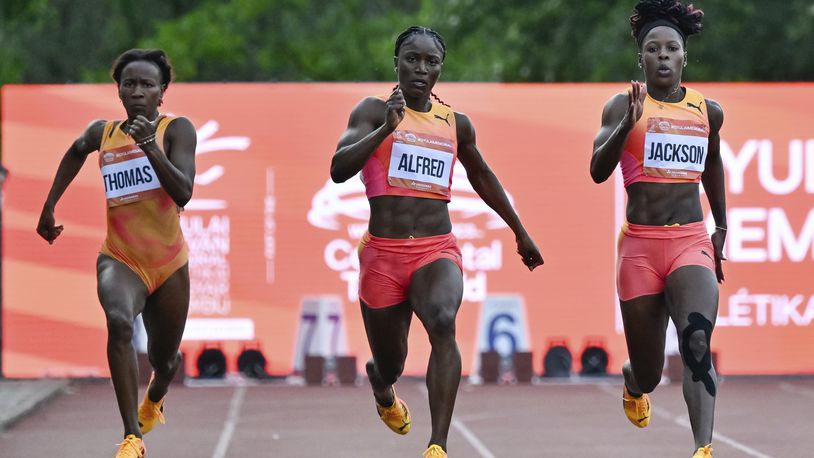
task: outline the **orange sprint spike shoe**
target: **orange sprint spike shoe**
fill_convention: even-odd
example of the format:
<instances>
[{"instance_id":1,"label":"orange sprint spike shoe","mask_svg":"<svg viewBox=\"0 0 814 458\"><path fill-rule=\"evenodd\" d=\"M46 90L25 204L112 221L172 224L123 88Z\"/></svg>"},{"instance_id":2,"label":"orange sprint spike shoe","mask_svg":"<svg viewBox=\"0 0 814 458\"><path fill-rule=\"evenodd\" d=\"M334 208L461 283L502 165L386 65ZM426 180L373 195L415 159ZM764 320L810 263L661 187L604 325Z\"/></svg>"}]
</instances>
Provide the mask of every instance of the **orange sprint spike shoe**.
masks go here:
<instances>
[{"instance_id":1,"label":"orange sprint spike shoe","mask_svg":"<svg viewBox=\"0 0 814 458\"><path fill-rule=\"evenodd\" d=\"M446 458L448 457L447 453L443 449L443 448L435 444L431 444L423 453L422 458Z\"/></svg>"},{"instance_id":2,"label":"orange sprint spike shoe","mask_svg":"<svg viewBox=\"0 0 814 458\"><path fill-rule=\"evenodd\" d=\"M640 428L643 428L649 425L651 414L651 406L648 394L644 394L640 397L634 397L630 394L625 385L623 393L623 406L625 414L631 423Z\"/></svg>"},{"instance_id":3,"label":"orange sprint spike shoe","mask_svg":"<svg viewBox=\"0 0 814 458\"><path fill-rule=\"evenodd\" d=\"M165 424L165 418L163 412L164 398L157 402L154 402L149 399L149 389L153 382L153 378L152 376L149 384L138 410L138 419L142 434L146 434L152 430L157 423Z\"/></svg>"},{"instance_id":4,"label":"orange sprint spike shoe","mask_svg":"<svg viewBox=\"0 0 814 458\"><path fill-rule=\"evenodd\" d=\"M376 401L376 409L382 421L394 432L401 435L405 435L410 431L411 421L411 415L405 402L396 396L394 387L393 392L394 401L392 405L388 407L382 406Z\"/></svg>"},{"instance_id":5,"label":"orange sprint spike shoe","mask_svg":"<svg viewBox=\"0 0 814 458\"><path fill-rule=\"evenodd\" d=\"M131 434L126 436L123 442L119 444L119 448L114 458L142 458L146 456L146 449L142 439Z\"/></svg>"},{"instance_id":6,"label":"orange sprint spike shoe","mask_svg":"<svg viewBox=\"0 0 814 458\"><path fill-rule=\"evenodd\" d=\"M693 458L711 458L713 457L711 444L704 447L700 448L699 448L693 456Z\"/></svg>"}]
</instances>

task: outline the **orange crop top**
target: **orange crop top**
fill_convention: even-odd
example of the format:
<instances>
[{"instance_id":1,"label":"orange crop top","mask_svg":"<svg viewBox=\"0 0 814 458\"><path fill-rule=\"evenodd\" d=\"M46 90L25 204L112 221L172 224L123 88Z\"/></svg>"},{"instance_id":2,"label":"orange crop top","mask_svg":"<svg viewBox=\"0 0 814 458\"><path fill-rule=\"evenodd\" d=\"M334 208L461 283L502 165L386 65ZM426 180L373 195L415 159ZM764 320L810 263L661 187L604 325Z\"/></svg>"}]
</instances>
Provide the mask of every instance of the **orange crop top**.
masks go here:
<instances>
[{"instance_id":1,"label":"orange crop top","mask_svg":"<svg viewBox=\"0 0 814 458\"><path fill-rule=\"evenodd\" d=\"M687 87L685 96L681 101L673 103L660 102L647 95L643 105L643 114L629 135L620 160L625 187L637 182L674 183L700 182L705 167L710 129L707 114L706 102L702 94Z\"/></svg>"},{"instance_id":2,"label":"orange crop top","mask_svg":"<svg viewBox=\"0 0 814 458\"><path fill-rule=\"evenodd\" d=\"M452 173L457 157L457 134L454 110L439 103L433 103L429 112L418 112L406 107L404 118L395 131L384 140L365 163L361 173L361 178L366 188L366 194L368 198L384 195L406 196L450 200L451 193Z\"/></svg>"}]
</instances>

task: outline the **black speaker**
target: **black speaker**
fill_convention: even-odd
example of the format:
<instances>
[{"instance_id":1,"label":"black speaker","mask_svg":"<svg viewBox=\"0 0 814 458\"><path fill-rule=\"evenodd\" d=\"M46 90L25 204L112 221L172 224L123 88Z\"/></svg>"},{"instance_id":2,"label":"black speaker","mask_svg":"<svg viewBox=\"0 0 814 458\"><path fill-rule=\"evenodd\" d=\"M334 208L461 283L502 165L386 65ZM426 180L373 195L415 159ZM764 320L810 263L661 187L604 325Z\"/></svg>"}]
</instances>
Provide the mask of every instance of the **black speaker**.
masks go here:
<instances>
[{"instance_id":1,"label":"black speaker","mask_svg":"<svg viewBox=\"0 0 814 458\"><path fill-rule=\"evenodd\" d=\"M220 349L214 348L205 348L201 353L197 360L198 378L205 379L214 379L223 378L226 373L226 358L224 354Z\"/></svg>"},{"instance_id":2,"label":"black speaker","mask_svg":"<svg viewBox=\"0 0 814 458\"><path fill-rule=\"evenodd\" d=\"M237 362L238 370L247 377L258 379L267 379L270 377L266 370L267 361L263 354L258 349L244 349L238 357Z\"/></svg>"},{"instance_id":3,"label":"black speaker","mask_svg":"<svg viewBox=\"0 0 814 458\"><path fill-rule=\"evenodd\" d=\"M608 353L603 347L597 344L589 344L583 351L581 357L581 367L580 375L587 376L602 376L607 375L608 361Z\"/></svg>"},{"instance_id":4,"label":"black speaker","mask_svg":"<svg viewBox=\"0 0 814 458\"><path fill-rule=\"evenodd\" d=\"M543 360L544 372L544 377L570 377L572 368L572 355L564 340L550 341L548 350L545 355Z\"/></svg>"}]
</instances>

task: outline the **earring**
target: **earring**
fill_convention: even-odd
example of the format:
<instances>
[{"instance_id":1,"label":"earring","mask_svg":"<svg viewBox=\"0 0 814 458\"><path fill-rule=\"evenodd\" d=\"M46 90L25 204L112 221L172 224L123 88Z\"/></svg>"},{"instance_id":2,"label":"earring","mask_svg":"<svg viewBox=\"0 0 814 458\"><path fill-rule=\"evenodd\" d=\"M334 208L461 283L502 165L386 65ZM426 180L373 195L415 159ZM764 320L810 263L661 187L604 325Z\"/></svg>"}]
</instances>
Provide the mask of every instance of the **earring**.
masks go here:
<instances>
[{"instance_id":1,"label":"earring","mask_svg":"<svg viewBox=\"0 0 814 458\"><path fill-rule=\"evenodd\" d=\"M683 64L683 67L687 67L688 62L685 60Z\"/></svg>"},{"instance_id":2,"label":"earring","mask_svg":"<svg viewBox=\"0 0 814 458\"><path fill-rule=\"evenodd\" d=\"M639 68L643 68L643 66L641 62L639 62L638 65Z\"/></svg>"}]
</instances>

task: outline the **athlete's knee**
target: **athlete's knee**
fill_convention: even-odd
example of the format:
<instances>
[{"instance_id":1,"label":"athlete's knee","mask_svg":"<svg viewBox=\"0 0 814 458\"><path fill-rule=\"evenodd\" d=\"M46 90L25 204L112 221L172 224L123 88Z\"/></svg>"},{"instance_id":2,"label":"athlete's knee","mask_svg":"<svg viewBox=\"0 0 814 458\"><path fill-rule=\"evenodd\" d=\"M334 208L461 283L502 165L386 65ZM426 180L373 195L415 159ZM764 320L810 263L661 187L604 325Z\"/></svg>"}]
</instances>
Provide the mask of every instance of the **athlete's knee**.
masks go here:
<instances>
[{"instance_id":1,"label":"athlete's knee","mask_svg":"<svg viewBox=\"0 0 814 458\"><path fill-rule=\"evenodd\" d=\"M710 350L710 341L713 328L713 324L698 312L689 313L688 324L682 332L681 343L681 351L686 368L691 374L691 378L692 382L702 382L710 396L716 396L716 382L711 374L712 366Z\"/></svg>"},{"instance_id":2,"label":"athlete's knee","mask_svg":"<svg viewBox=\"0 0 814 458\"><path fill-rule=\"evenodd\" d=\"M699 313L694 312L689 315L688 324L683 330L681 336L681 351L686 365L691 367L696 366L700 369L708 370L711 366L710 349L710 342L713 329L712 323Z\"/></svg>"},{"instance_id":3,"label":"athlete's knee","mask_svg":"<svg viewBox=\"0 0 814 458\"><path fill-rule=\"evenodd\" d=\"M692 355L685 355L685 358L690 357L694 358L696 361L700 361L704 359L708 356L709 348L707 336L703 330L696 330L684 338L687 339L686 347Z\"/></svg>"},{"instance_id":4,"label":"athlete's knee","mask_svg":"<svg viewBox=\"0 0 814 458\"><path fill-rule=\"evenodd\" d=\"M438 311L426 318L424 324L431 340L436 340L441 339L445 340L450 339L454 339L455 335L455 328L456 314L454 310L449 310L449 307L439 306L435 308Z\"/></svg>"},{"instance_id":5,"label":"athlete's knee","mask_svg":"<svg viewBox=\"0 0 814 458\"><path fill-rule=\"evenodd\" d=\"M133 318L125 313L114 311L110 311L106 313L106 318L109 340L120 342L129 342L132 340L134 331Z\"/></svg>"},{"instance_id":6,"label":"athlete's knee","mask_svg":"<svg viewBox=\"0 0 814 458\"><path fill-rule=\"evenodd\" d=\"M377 365L378 374L382 382L386 385L391 385L396 382L403 372L404 368L404 361L388 361Z\"/></svg>"},{"instance_id":7,"label":"athlete's knee","mask_svg":"<svg viewBox=\"0 0 814 458\"><path fill-rule=\"evenodd\" d=\"M636 382L640 390L644 393L650 393L654 391L661 381L662 376L660 372L655 372L636 377Z\"/></svg>"}]
</instances>

